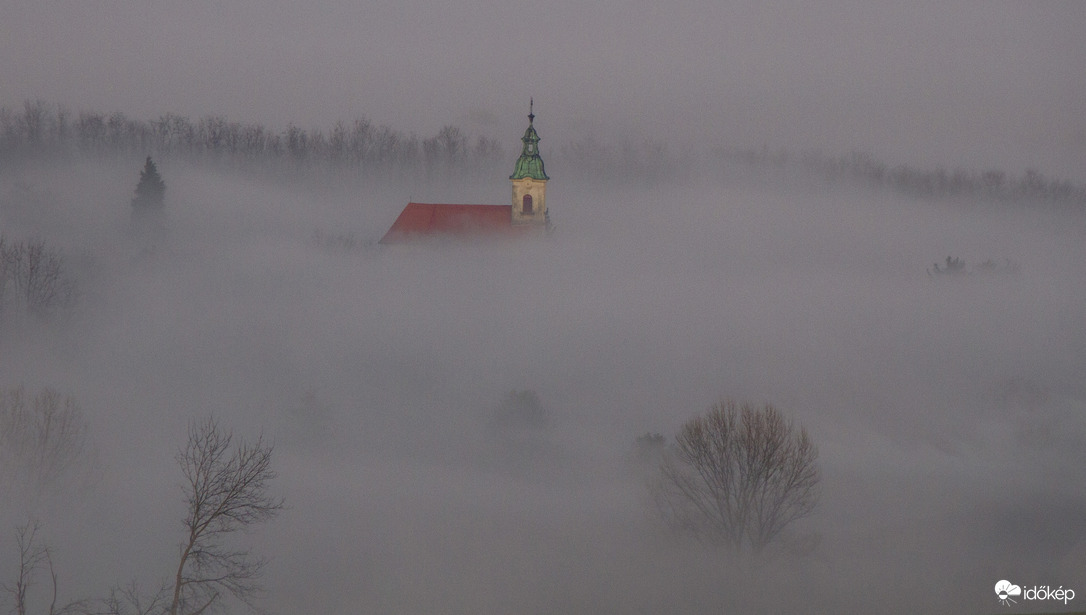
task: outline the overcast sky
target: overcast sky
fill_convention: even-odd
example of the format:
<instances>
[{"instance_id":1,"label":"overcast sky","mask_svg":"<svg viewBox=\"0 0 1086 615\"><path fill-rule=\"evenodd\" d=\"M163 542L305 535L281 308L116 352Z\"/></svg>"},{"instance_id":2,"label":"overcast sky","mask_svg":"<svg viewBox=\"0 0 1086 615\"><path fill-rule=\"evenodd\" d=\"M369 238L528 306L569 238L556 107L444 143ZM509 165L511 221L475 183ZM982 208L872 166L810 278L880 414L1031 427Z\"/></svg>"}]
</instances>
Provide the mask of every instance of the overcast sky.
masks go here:
<instances>
[{"instance_id":1,"label":"overcast sky","mask_svg":"<svg viewBox=\"0 0 1086 615\"><path fill-rule=\"evenodd\" d=\"M0 9L0 104L15 108L27 97L62 103L72 110L121 111L142 120L173 112L196 118L210 113L274 126L329 127L334 121L364 115L375 122L426 135L449 123L497 138L521 126L529 97L535 96L545 151L589 131L605 139L617 134L665 140L680 148L700 139L708 146L815 148L834 154L863 149L893 161L970 167L1000 166L1018 172L1029 166L1081 181L1086 175L1086 85L1086 5L1080 2L1010 3L727 3L686 0L665 3L637 0L588 3L473 0L448 4L413 0L287 2L283 0L178 3L111 0L37 2L1 0Z\"/></svg>"}]
</instances>

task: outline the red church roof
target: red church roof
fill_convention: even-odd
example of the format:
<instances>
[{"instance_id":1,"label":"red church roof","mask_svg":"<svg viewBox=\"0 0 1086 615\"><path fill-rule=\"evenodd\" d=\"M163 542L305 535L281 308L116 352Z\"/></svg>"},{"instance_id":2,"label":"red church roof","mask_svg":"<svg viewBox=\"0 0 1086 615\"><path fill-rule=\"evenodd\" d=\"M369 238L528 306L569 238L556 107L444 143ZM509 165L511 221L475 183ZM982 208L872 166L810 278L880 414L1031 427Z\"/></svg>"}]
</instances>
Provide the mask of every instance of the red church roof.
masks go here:
<instances>
[{"instance_id":1,"label":"red church roof","mask_svg":"<svg viewBox=\"0 0 1086 615\"><path fill-rule=\"evenodd\" d=\"M441 235L461 236L478 234L493 235L504 235L519 234L528 230L526 226L514 226L511 222L511 205L441 204L409 203L404 209L380 242L384 244L404 242L419 237Z\"/></svg>"}]
</instances>

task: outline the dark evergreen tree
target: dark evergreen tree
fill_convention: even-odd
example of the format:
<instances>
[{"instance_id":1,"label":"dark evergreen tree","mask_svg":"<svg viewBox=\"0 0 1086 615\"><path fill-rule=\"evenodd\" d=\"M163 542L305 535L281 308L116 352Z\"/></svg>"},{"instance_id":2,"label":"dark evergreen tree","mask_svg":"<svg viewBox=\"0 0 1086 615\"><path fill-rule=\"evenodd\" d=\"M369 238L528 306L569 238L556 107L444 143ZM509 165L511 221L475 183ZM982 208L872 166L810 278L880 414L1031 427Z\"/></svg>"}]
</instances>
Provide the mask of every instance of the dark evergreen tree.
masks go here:
<instances>
[{"instance_id":1,"label":"dark evergreen tree","mask_svg":"<svg viewBox=\"0 0 1086 615\"><path fill-rule=\"evenodd\" d=\"M161 209L164 204L165 183L160 176L155 165L150 156L148 156L138 184L132 202L132 207L138 211L157 210Z\"/></svg>"}]
</instances>

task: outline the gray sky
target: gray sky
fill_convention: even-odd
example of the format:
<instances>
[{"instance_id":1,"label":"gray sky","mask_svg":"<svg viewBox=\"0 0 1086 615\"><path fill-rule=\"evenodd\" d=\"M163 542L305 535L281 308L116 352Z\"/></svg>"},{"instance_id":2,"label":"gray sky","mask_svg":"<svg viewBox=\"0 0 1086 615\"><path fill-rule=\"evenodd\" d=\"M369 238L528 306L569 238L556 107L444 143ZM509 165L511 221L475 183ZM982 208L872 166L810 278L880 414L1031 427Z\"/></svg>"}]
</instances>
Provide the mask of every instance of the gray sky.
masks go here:
<instances>
[{"instance_id":1,"label":"gray sky","mask_svg":"<svg viewBox=\"0 0 1086 615\"><path fill-rule=\"evenodd\" d=\"M823 150L834 155L860 148L894 161L971 167L1001 166L1016 172L1030 166L1081 181L1086 149L1086 54L1086 7L1079 3L754 3L610 1L593 3L475 0L444 5L416 0L296 3L279 0L174 3L107 0L36 2L5 0L0 5L0 104L17 107L23 99L39 97L78 110L121 111L145 120L171 111L195 118L210 113L282 128L290 121L304 128L323 127L360 114L402 130L431 134L448 122L500 137L522 123L528 97L535 96L545 150L586 133L666 139L678 148L699 139L709 145Z\"/></svg>"}]
</instances>

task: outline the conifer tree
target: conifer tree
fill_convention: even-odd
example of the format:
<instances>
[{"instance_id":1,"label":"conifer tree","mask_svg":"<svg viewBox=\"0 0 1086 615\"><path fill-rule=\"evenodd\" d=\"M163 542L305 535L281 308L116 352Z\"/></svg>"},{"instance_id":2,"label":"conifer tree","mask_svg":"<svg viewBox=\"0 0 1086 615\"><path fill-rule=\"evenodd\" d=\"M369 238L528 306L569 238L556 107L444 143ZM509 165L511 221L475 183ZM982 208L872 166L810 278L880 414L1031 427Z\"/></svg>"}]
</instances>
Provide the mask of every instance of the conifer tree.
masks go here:
<instances>
[{"instance_id":1,"label":"conifer tree","mask_svg":"<svg viewBox=\"0 0 1086 615\"><path fill-rule=\"evenodd\" d=\"M141 172L140 179L136 189L135 197L132 201L132 207L138 211L145 210L160 210L164 204L165 183L160 176L155 165L150 156L148 155L144 168Z\"/></svg>"}]
</instances>

